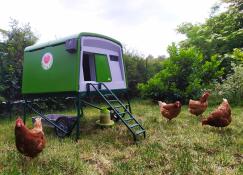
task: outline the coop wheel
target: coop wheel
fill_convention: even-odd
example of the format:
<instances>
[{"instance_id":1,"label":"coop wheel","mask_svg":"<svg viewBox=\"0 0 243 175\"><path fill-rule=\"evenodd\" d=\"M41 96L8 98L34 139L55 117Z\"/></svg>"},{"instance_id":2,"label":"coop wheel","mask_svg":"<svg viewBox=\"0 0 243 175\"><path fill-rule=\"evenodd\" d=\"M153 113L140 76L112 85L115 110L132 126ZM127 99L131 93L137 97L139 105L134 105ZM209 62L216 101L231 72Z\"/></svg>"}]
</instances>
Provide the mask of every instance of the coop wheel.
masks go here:
<instances>
[{"instance_id":1,"label":"coop wheel","mask_svg":"<svg viewBox=\"0 0 243 175\"><path fill-rule=\"evenodd\" d=\"M113 121L118 122L120 120L116 115L113 110L112 112L111 110L110 116Z\"/></svg>"},{"instance_id":2,"label":"coop wheel","mask_svg":"<svg viewBox=\"0 0 243 175\"><path fill-rule=\"evenodd\" d=\"M68 135L69 130L69 126L68 119L65 117L61 117L57 119L56 124L65 131L68 133L65 133L56 127L55 128L56 134L57 136L62 138L66 136L67 135Z\"/></svg>"}]
</instances>

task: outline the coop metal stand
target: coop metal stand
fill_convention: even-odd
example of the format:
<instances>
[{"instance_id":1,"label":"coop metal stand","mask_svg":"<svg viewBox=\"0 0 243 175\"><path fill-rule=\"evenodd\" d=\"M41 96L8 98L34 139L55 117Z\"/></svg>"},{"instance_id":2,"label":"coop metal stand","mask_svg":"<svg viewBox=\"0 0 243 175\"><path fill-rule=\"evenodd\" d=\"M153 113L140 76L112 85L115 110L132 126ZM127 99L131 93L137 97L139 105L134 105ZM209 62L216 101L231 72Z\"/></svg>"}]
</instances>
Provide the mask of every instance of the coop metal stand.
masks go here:
<instances>
[{"instance_id":1,"label":"coop metal stand","mask_svg":"<svg viewBox=\"0 0 243 175\"><path fill-rule=\"evenodd\" d=\"M25 101L25 106L26 106L24 110L26 110L26 108L30 109L32 111L42 118L48 122L52 125L54 126L63 132L63 133L68 134L68 132L64 130L62 129L64 128L62 128L54 122L49 119L42 113L32 106L34 105L30 104L32 103L30 102ZM24 116L24 123L26 120L26 113Z\"/></svg>"},{"instance_id":2,"label":"coop metal stand","mask_svg":"<svg viewBox=\"0 0 243 175\"><path fill-rule=\"evenodd\" d=\"M87 105L97 109L101 110L101 108L83 100L80 93L79 92L76 96L68 97L64 98L67 99L71 99L75 100L75 104L76 110L77 115L75 123L72 125L68 131L63 129L58 123L52 121L42 113L37 103L40 101L46 101L39 98L37 99L33 99L29 100L25 99L18 102L23 104L23 120L25 124L26 122L27 109L28 110L29 110L36 114L45 120L50 124L55 127L56 131L58 129L59 132L62 132L62 137L66 136L71 134L72 130L75 128L76 125L76 142L80 137L80 127L81 119L83 116L83 109L84 105Z\"/></svg>"},{"instance_id":3,"label":"coop metal stand","mask_svg":"<svg viewBox=\"0 0 243 175\"><path fill-rule=\"evenodd\" d=\"M132 134L135 141L137 141L142 134L145 139L146 135L146 131L138 121L137 121L132 113L129 99L127 96L126 98L128 105L123 104L119 98L103 83L93 84L88 82L87 87L87 92L86 96L89 96L91 92L91 88L105 101L108 106L107 108L114 113L116 120L120 120L128 129ZM100 110L103 109L99 107L82 99L81 93L77 93L71 97L67 97L64 99L71 99L75 100L76 112L76 117L75 121L72 126L67 129L61 125L62 123L55 122L51 120L45 115L41 111L40 113L40 108L37 103L40 101L47 101L40 98L35 100L32 98L31 100L27 99L21 100L21 103L23 103L24 108L24 112L23 119L25 124L26 118L27 110L30 110L45 120L50 124L55 127L56 131L57 131L61 134L56 134L60 137L64 137L70 135L72 131L76 125L76 142L80 137L80 128L81 118L84 114L83 107L87 105Z\"/></svg>"},{"instance_id":4,"label":"coop metal stand","mask_svg":"<svg viewBox=\"0 0 243 175\"><path fill-rule=\"evenodd\" d=\"M27 111L26 113L27 107L27 101L25 99L23 104L24 106L24 115L23 113L24 121L24 125L26 122L26 115Z\"/></svg>"},{"instance_id":5,"label":"coop metal stand","mask_svg":"<svg viewBox=\"0 0 243 175\"><path fill-rule=\"evenodd\" d=\"M77 97L76 97L71 98L76 100L76 105L77 115L75 123L68 129L70 130L66 130L58 124L59 123L54 122L44 115L40 110L37 103L39 101L46 101L44 100L39 100L41 99L35 100L27 100L25 99L20 102L23 103L23 120L25 124L26 122L26 118L27 110L29 110L36 114L45 120L50 124L55 127L55 129L63 133L61 134L64 138L64 136L70 135L75 126L76 126L76 141L79 139L80 135L80 118L83 117L83 104L81 101L80 92L79 94L78 92Z\"/></svg>"},{"instance_id":6,"label":"coop metal stand","mask_svg":"<svg viewBox=\"0 0 243 175\"><path fill-rule=\"evenodd\" d=\"M77 119L76 134L76 141L79 139L80 135L80 117L83 116L83 112L82 105L80 105L80 94L79 92L76 100L77 105L76 103L77 108L76 106L77 110Z\"/></svg>"}]
</instances>

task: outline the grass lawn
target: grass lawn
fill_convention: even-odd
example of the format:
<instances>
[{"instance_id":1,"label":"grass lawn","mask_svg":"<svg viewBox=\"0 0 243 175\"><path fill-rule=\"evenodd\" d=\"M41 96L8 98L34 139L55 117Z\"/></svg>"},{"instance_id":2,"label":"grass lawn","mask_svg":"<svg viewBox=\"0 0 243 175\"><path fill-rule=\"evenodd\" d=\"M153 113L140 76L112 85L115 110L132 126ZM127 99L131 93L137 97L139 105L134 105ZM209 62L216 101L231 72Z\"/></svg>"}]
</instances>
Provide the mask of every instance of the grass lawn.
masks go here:
<instances>
[{"instance_id":1,"label":"grass lawn","mask_svg":"<svg viewBox=\"0 0 243 175\"><path fill-rule=\"evenodd\" d=\"M15 120L4 119L0 119L0 174L12 175L17 174L31 174L42 175L51 174L49 175L64 174L70 175L77 174L121 174L119 175L128 174L198 174L243 174L243 107L236 107L232 108L232 112L233 122L226 128L221 129L208 126L202 127L199 118L190 115L187 110L187 106L183 106L182 111L178 117L170 122L161 117L158 105L145 100L132 101L132 109L136 117L143 125L147 131L147 138L139 143L135 144L127 129L124 125L118 123L114 127L106 129L100 129L95 126L95 122L98 118L98 110L91 108L85 108L85 117L82 121L81 128L81 139L77 142L74 141L74 135L68 138L63 139L59 139L51 129L45 129L47 142L46 147L42 153L36 158L32 160L27 159L18 153L15 147L14 130ZM204 114L205 116L214 109L210 106ZM66 111L61 113L71 114L75 111ZM31 121L29 116L28 121L28 126L31 126Z\"/></svg>"}]
</instances>

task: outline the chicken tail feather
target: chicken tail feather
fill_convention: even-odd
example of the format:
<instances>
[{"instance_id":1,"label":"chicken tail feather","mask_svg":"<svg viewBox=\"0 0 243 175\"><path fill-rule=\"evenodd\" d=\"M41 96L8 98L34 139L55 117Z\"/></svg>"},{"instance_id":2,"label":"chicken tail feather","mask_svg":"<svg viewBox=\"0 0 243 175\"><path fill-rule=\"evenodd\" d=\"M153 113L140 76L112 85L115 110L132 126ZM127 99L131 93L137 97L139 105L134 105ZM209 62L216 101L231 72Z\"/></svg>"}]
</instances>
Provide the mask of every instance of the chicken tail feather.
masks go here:
<instances>
[{"instance_id":1,"label":"chicken tail feather","mask_svg":"<svg viewBox=\"0 0 243 175\"><path fill-rule=\"evenodd\" d=\"M166 103L161 101L158 101L159 106L162 107L165 105L166 105Z\"/></svg>"}]
</instances>

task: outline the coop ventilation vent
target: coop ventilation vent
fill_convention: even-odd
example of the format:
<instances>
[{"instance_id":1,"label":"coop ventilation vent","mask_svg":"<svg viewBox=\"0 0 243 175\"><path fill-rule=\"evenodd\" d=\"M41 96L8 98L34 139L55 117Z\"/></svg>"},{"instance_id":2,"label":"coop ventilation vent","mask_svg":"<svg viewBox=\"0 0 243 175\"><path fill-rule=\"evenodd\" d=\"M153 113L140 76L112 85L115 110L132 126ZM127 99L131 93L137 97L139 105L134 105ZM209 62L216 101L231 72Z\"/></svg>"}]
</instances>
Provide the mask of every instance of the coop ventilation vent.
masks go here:
<instances>
[{"instance_id":1,"label":"coop ventilation vent","mask_svg":"<svg viewBox=\"0 0 243 175\"><path fill-rule=\"evenodd\" d=\"M66 51L68 51L70 53L75 53L77 49L77 39L75 38L71 39L70 39L65 42L65 47Z\"/></svg>"}]
</instances>

